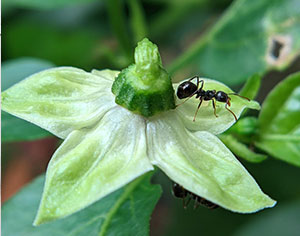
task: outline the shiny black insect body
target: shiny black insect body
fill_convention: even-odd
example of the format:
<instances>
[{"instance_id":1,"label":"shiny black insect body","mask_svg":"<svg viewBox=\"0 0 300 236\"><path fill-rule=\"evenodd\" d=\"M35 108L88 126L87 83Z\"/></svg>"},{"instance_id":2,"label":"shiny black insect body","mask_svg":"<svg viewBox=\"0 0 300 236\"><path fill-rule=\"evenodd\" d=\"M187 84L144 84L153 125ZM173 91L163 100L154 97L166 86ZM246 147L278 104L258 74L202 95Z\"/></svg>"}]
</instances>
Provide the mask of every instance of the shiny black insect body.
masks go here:
<instances>
[{"instance_id":1,"label":"shiny black insect body","mask_svg":"<svg viewBox=\"0 0 300 236\"><path fill-rule=\"evenodd\" d=\"M207 101L211 100L214 111L214 116L218 117L216 113L216 101L220 102L225 103L225 107L234 117L237 122L237 118L235 114L227 107L231 105L230 100L232 99L228 96L231 95L235 95L241 97L250 101L249 99L240 95L236 93L230 93L228 94L222 91L210 90L205 90L203 89L204 83L203 79L199 81L199 77L197 76L196 76L184 82L179 85L177 91L177 96L180 100L181 99L187 98L186 101L190 98L194 96L196 96L196 100L197 99L201 100L197 108L193 121L195 121L196 116L199 109L203 101ZM193 78L197 80L197 84L192 83ZM200 82L201 84L200 88L199 89Z\"/></svg>"},{"instance_id":2,"label":"shiny black insect body","mask_svg":"<svg viewBox=\"0 0 300 236\"><path fill-rule=\"evenodd\" d=\"M183 207L186 208L190 202L191 199L193 199L195 203L194 204L194 209L195 209L200 205L202 205L210 209L215 209L219 207L219 206L201 197L196 195L189 191L185 189L180 185L176 183L173 183L172 190L175 197L183 199Z\"/></svg>"}]
</instances>

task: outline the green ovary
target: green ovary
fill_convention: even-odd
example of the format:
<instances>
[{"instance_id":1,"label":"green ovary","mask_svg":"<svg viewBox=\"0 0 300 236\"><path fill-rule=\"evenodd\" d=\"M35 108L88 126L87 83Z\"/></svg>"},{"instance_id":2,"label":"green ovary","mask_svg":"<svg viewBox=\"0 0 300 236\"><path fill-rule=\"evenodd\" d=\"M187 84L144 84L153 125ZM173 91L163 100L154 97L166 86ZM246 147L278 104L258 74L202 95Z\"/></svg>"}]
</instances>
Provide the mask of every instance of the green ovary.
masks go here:
<instances>
[{"instance_id":1,"label":"green ovary","mask_svg":"<svg viewBox=\"0 0 300 236\"><path fill-rule=\"evenodd\" d=\"M135 50L135 63L124 69L121 72L115 80L112 87L112 92L116 95L115 102L120 105L135 113L148 117L155 115L155 114L175 108L174 89L173 90L171 79L167 72L163 69L159 53L156 45L152 43L147 39L143 39L138 45Z\"/></svg>"}]
</instances>

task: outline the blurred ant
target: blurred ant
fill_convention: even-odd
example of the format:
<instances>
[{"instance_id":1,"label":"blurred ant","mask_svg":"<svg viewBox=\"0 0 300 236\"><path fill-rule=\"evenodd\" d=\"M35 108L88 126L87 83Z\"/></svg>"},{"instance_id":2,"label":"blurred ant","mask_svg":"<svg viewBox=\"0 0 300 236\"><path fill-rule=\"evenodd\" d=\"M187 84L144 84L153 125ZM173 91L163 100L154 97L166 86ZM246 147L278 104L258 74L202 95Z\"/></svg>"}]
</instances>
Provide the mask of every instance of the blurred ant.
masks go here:
<instances>
[{"instance_id":1,"label":"blurred ant","mask_svg":"<svg viewBox=\"0 0 300 236\"><path fill-rule=\"evenodd\" d=\"M189 80L182 83L178 86L177 93L177 97L180 99L188 98L182 103L178 105L178 106L182 104L195 95L196 95L196 99L199 98L200 102L197 108L193 121L195 121L196 116L199 109L203 101L207 101L212 100L212 103L214 111L214 116L218 117L216 113L216 101L220 102L225 103L225 108L234 116L235 120L236 121L237 121L237 117L236 116L227 106L231 106L230 100L232 99L227 95L235 95L250 101L250 99L240 95L236 93L232 93L226 94L226 93L222 91L210 90L206 90L206 92L203 88L204 84L204 80L199 80L199 76L195 76L190 79ZM192 82L190 82L194 79L198 80L197 81L197 85L196 85ZM200 82L201 84L200 89L199 86Z\"/></svg>"},{"instance_id":2,"label":"blurred ant","mask_svg":"<svg viewBox=\"0 0 300 236\"><path fill-rule=\"evenodd\" d=\"M180 185L176 183L173 183L172 190L174 196L178 198L182 198L183 200L183 205L184 209L186 209L192 198L195 202L194 205L194 209L195 209L200 205L202 205L210 209L215 209L219 207L219 206L207 200L206 199L196 195L189 191L185 189ZM188 197L187 201L184 200Z\"/></svg>"}]
</instances>

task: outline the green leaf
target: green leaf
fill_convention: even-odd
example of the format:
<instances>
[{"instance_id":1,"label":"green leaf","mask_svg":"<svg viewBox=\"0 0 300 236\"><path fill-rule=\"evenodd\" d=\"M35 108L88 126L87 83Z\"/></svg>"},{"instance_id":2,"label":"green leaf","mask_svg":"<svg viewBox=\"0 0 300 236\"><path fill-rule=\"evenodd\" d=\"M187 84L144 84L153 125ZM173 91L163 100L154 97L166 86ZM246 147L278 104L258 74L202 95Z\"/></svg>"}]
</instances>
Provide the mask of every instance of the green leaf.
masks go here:
<instances>
[{"instance_id":1,"label":"green leaf","mask_svg":"<svg viewBox=\"0 0 300 236\"><path fill-rule=\"evenodd\" d=\"M255 117L245 117L241 119L238 122L228 130L227 133L236 135L241 137L242 136L252 138L250 137L256 134L257 134L258 124L258 119Z\"/></svg>"},{"instance_id":2,"label":"green leaf","mask_svg":"<svg viewBox=\"0 0 300 236\"><path fill-rule=\"evenodd\" d=\"M258 185L252 177L233 155L217 137L205 131L191 132L184 128L183 124L178 116L176 114L162 116L158 119L154 119L148 122L147 129L147 137L149 145L148 154L152 164L156 165L161 169L174 181L193 193L210 201L224 208L234 212L245 213L252 213L267 207L273 207L276 202L262 192Z\"/></svg>"},{"instance_id":3,"label":"green leaf","mask_svg":"<svg viewBox=\"0 0 300 236\"><path fill-rule=\"evenodd\" d=\"M15 117L5 112L1 112L1 130L2 128L1 137L1 141L4 142L25 141L27 141L39 139L51 136L51 134L45 130L38 127L32 124L21 119Z\"/></svg>"},{"instance_id":4,"label":"green leaf","mask_svg":"<svg viewBox=\"0 0 300 236\"><path fill-rule=\"evenodd\" d=\"M269 94L263 104L259 119L259 138L255 144L256 146L277 158L300 167L300 92L300 73L298 72L289 76L275 87Z\"/></svg>"},{"instance_id":5,"label":"green leaf","mask_svg":"<svg viewBox=\"0 0 300 236\"><path fill-rule=\"evenodd\" d=\"M141 116L133 114L124 108L117 106L106 113L98 123L94 127L73 131L54 154L48 166L45 185L43 195L37 216L35 222L36 225L64 217L84 208L114 191L122 187L136 178L153 169L147 157L146 141L145 134L145 121Z\"/></svg>"},{"instance_id":6,"label":"green leaf","mask_svg":"<svg viewBox=\"0 0 300 236\"><path fill-rule=\"evenodd\" d=\"M255 163L257 163L261 162L267 158L267 156L265 155L256 153L252 151L244 144L238 141L234 136L230 135L227 135L223 134L225 135L220 135L219 137L224 144L237 156L246 160L247 161Z\"/></svg>"},{"instance_id":7,"label":"green leaf","mask_svg":"<svg viewBox=\"0 0 300 236\"><path fill-rule=\"evenodd\" d=\"M54 64L44 60L33 58L22 58L8 61L7 61L2 64L2 76L1 85L2 91L17 83L28 76L35 73L49 68L54 67ZM2 142L17 141L32 140L36 139L43 138L50 135L48 132L30 123L23 120L17 118L5 112L1 112L1 124L2 132L1 136L2 138Z\"/></svg>"},{"instance_id":8,"label":"green leaf","mask_svg":"<svg viewBox=\"0 0 300 236\"><path fill-rule=\"evenodd\" d=\"M113 100L113 96L110 90L114 78L101 76L86 72L82 70L70 67L61 67L47 70L37 73L24 80L2 93L2 109L7 112L21 118L29 121L49 131L60 138L66 138L68 134L77 129L90 126L100 119L104 113L114 105Z\"/></svg>"},{"instance_id":9,"label":"green leaf","mask_svg":"<svg viewBox=\"0 0 300 236\"><path fill-rule=\"evenodd\" d=\"M1 74L2 78L1 83L1 89L2 91L7 89L13 85L19 82L25 78L37 72L54 67L56 66L52 63L48 61L40 59L34 58L18 58L20 59L9 60L11 61L6 61L2 63L2 69Z\"/></svg>"},{"instance_id":10,"label":"green leaf","mask_svg":"<svg viewBox=\"0 0 300 236\"><path fill-rule=\"evenodd\" d=\"M289 65L300 52L300 29L299 25L300 19L300 9L298 0L276 0L272 1L266 0L236 0L213 28L197 41L183 54L179 57L170 65L169 70L172 74L190 63L194 63L198 73L204 76L218 80L230 85L238 84L244 81L250 76L256 73L264 73L271 69L282 69Z\"/></svg>"},{"instance_id":11,"label":"green leaf","mask_svg":"<svg viewBox=\"0 0 300 236\"><path fill-rule=\"evenodd\" d=\"M2 210L2 234L8 236L38 236L53 235L57 236L76 235L149 235L149 224L150 216L161 194L161 190L160 186L150 184L150 179L153 173L149 173L140 177L131 183L106 197L87 208L69 217L47 224L37 227L33 227L32 224L38 205L43 188L44 176L38 178L32 183L21 191L14 197L4 204Z\"/></svg>"},{"instance_id":12,"label":"green leaf","mask_svg":"<svg viewBox=\"0 0 300 236\"><path fill-rule=\"evenodd\" d=\"M177 100L175 104L179 105L176 110L183 121L186 127L191 130L200 131L205 131L210 132L214 134L219 134L223 132L229 128L235 123L235 119L233 115L225 108L225 103L216 102L216 113L218 117L214 116L214 110L212 105L212 101L203 101L203 102L197 114L195 121L193 121L194 116L198 106L200 100L193 97L184 103L185 99L179 100L176 95ZM245 99L238 96L232 95L228 95L231 99L231 106L227 106L236 116L238 118L244 109L249 108L259 110L260 106L257 102L253 101L249 101ZM226 93L233 93L233 91L225 85L217 81L207 79L199 78L204 81L204 85L203 89L208 90L224 91ZM175 92L180 84L174 84Z\"/></svg>"},{"instance_id":13,"label":"green leaf","mask_svg":"<svg viewBox=\"0 0 300 236\"><path fill-rule=\"evenodd\" d=\"M241 90L240 90L239 94L242 96L246 97L250 99L255 99L255 98L259 91L261 84L261 76L257 74L256 74L247 79L247 80L245 84Z\"/></svg>"},{"instance_id":14,"label":"green leaf","mask_svg":"<svg viewBox=\"0 0 300 236\"><path fill-rule=\"evenodd\" d=\"M43 10L47 10L64 7L77 4L82 4L92 2L96 0L49 0L45 1L29 0L5 0L1 3L3 3L4 7L21 7L25 8Z\"/></svg>"}]
</instances>

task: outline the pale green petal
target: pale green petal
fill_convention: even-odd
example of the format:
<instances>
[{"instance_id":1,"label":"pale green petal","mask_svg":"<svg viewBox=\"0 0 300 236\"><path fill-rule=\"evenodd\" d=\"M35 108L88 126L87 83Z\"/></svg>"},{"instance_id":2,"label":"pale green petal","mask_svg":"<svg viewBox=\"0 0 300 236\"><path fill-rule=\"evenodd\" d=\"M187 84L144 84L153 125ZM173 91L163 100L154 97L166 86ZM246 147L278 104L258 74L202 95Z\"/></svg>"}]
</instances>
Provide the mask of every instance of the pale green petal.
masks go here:
<instances>
[{"instance_id":1,"label":"pale green petal","mask_svg":"<svg viewBox=\"0 0 300 236\"><path fill-rule=\"evenodd\" d=\"M74 130L93 125L97 121L110 109L115 106L113 94L111 92L112 81L82 70L70 67L61 67L43 71L35 74L6 90L2 95L2 109L12 114L35 124L51 132L55 135L61 138L66 138L68 134Z\"/></svg>"},{"instance_id":2,"label":"pale green petal","mask_svg":"<svg viewBox=\"0 0 300 236\"><path fill-rule=\"evenodd\" d=\"M120 107L116 107L105 114L100 123L91 130L87 129L72 132L60 147L55 153L50 162L47 170L46 181L42 198L38 214L34 223L36 225L69 215L87 206L119 188L141 175L153 169L147 157L146 150L145 123L143 118L130 112L125 109Z\"/></svg>"},{"instance_id":3,"label":"pale green petal","mask_svg":"<svg viewBox=\"0 0 300 236\"><path fill-rule=\"evenodd\" d=\"M255 212L261 209L274 206L275 202L269 197L263 193L255 181L247 171L217 137L205 131L200 131L196 133L192 133L183 127L182 120L173 112L169 113L151 120L147 126L148 154L151 160L152 164L156 165L166 173L171 179L190 191L222 207L235 212L244 213L248 213Z\"/></svg>"},{"instance_id":4,"label":"pale green petal","mask_svg":"<svg viewBox=\"0 0 300 236\"><path fill-rule=\"evenodd\" d=\"M106 79L114 81L116 77L117 77L120 72L120 71L111 70L107 69L99 70L94 69L90 72L93 74L103 78Z\"/></svg>"},{"instance_id":5,"label":"pale green petal","mask_svg":"<svg viewBox=\"0 0 300 236\"><path fill-rule=\"evenodd\" d=\"M189 129L195 131L206 131L211 133L216 134L222 133L234 124L235 122L234 116L228 111L225 108L225 103L217 102L216 105L218 118L214 114L214 110L212 105L212 101L203 101L203 102L197 115L195 123L193 120L196 110L200 100L193 97L183 104L177 107L176 110L183 121L185 126ZM260 109L260 107L258 103L254 101L249 101L245 99L241 98L237 96L231 95L231 107L227 107L232 110L238 118L242 112L245 108ZM223 91L227 93L232 93L233 91L225 85L217 81L206 79L200 78L205 81L204 84L204 90L210 90ZM185 99L179 100L176 95L176 104L182 103ZM178 82L177 84L174 84L174 88L177 93ZM192 81L196 83L196 80Z\"/></svg>"}]
</instances>

